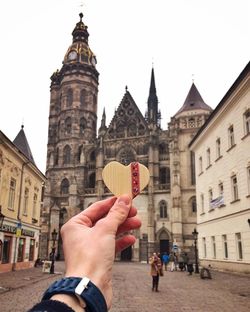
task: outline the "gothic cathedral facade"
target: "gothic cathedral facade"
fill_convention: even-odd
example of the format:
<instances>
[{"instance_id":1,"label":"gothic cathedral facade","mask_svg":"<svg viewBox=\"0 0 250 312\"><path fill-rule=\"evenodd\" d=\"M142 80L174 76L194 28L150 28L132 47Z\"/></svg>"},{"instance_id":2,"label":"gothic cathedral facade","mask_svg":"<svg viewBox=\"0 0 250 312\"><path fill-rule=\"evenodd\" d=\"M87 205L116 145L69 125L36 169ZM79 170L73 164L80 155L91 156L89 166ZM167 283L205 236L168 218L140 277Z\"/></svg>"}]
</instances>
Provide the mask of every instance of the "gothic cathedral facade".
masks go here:
<instances>
[{"instance_id":1,"label":"gothic cathedral facade","mask_svg":"<svg viewBox=\"0 0 250 312\"><path fill-rule=\"evenodd\" d=\"M142 221L142 227L135 232L137 239L135 245L122 252L117 257L122 260L147 261L149 255L154 251L165 252L170 252L175 244L179 250L191 252L193 243L192 232L196 226L196 208L194 158L188 147L189 142L208 117L212 110L203 100L193 82L184 103L177 113L172 117L167 130L161 129L154 71L152 68L147 107L147 114L143 116L127 88L109 126L106 122L105 109L102 116L100 126L97 133L97 117L98 79L99 74L96 68L96 58L88 44L89 33L80 13L80 20L76 25L72 33L73 41L65 55L62 68L51 76L51 91L49 120L46 175L47 181L44 196L41 230L40 251L40 256L45 259L54 245L51 234L54 230L59 233L61 227L69 218L85 209L93 202L113 195L105 186L102 179L102 171L105 165L111 161L118 161L126 165L133 161L137 161L147 166L150 172L150 179L148 187L138 196L133 201L138 210L138 214ZM59 259L63 259L62 242L59 234L56 243L56 252Z\"/></svg>"}]
</instances>

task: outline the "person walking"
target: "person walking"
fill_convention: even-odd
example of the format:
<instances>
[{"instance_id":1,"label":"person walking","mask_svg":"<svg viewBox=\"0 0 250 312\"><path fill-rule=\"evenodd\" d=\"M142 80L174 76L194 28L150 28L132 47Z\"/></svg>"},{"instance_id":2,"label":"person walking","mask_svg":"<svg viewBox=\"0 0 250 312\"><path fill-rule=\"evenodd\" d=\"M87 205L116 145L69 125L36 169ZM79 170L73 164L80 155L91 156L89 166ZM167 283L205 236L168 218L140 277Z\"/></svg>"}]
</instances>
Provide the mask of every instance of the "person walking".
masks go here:
<instances>
[{"instance_id":1,"label":"person walking","mask_svg":"<svg viewBox=\"0 0 250 312\"><path fill-rule=\"evenodd\" d=\"M184 270L187 271L188 270L187 267L189 259L189 258L186 252L185 252L183 256L183 258Z\"/></svg>"},{"instance_id":2,"label":"person walking","mask_svg":"<svg viewBox=\"0 0 250 312\"><path fill-rule=\"evenodd\" d=\"M169 254L168 256L167 252L165 252L162 257L162 261L165 269L165 271L167 271L167 267L169 262Z\"/></svg>"},{"instance_id":3,"label":"person walking","mask_svg":"<svg viewBox=\"0 0 250 312\"><path fill-rule=\"evenodd\" d=\"M159 290L158 291L159 282L159 278L161 274L162 268L161 260L157 255L156 253L153 253L153 255L149 260L149 264L151 265L151 269L150 273L152 277L152 291L154 291L154 289L157 293Z\"/></svg>"}]
</instances>

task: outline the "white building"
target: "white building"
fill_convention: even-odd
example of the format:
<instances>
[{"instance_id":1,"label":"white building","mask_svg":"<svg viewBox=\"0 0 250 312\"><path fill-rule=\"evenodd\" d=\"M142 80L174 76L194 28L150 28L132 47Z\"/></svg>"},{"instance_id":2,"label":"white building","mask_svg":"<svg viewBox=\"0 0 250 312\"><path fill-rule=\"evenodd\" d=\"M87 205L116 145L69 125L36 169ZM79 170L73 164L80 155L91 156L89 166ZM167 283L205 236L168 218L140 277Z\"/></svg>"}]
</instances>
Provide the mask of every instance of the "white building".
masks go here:
<instances>
[{"instance_id":1,"label":"white building","mask_svg":"<svg viewBox=\"0 0 250 312\"><path fill-rule=\"evenodd\" d=\"M198 132L189 145L191 149L195 154L196 183L198 236L199 257L201 265L211 265L216 268L235 271L250 272L250 64L249 62L205 123Z\"/></svg>"}]
</instances>

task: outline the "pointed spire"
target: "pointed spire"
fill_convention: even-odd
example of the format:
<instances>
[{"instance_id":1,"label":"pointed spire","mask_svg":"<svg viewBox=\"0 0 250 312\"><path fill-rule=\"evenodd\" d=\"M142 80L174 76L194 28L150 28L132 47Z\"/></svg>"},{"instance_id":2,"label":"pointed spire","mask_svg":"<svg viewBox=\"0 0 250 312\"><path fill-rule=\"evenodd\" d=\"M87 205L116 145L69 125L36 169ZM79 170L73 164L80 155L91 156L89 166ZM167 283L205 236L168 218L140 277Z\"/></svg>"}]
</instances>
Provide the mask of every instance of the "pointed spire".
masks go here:
<instances>
[{"instance_id":1,"label":"pointed spire","mask_svg":"<svg viewBox=\"0 0 250 312\"><path fill-rule=\"evenodd\" d=\"M104 107L101 121L101 128L106 127L106 116L105 109Z\"/></svg>"},{"instance_id":2,"label":"pointed spire","mask_svg":"<svg viewBox=\"0 0 250 312\"><path fill-rule=\"evenodd\" d=\"M35 164L33 156L30 148L25 134L23 128L24 130L24 126L22 123L21 128L21 129L17 135L13 142L18 149L34 164Z\"/></svg>"},{"instance_id":3,"label":"pointed spire","mask_svg":"<svg viewBox=\"0 0 250 312\"><path fill-rule=\"evenodd\" d=\"M76 25L72 33L73 38L73 42L80 41L86 41L84 42L88 43L88 38L89 34L87 30L88 27L84 24L82 20L83 16L83 13L80 13L79 16L80 16L80 20Z\"/></svg>"},{"instance_id":4,"label":"pointed spire","mask_svg":"<svg viewBox=\"0 0 250 312\"><path fill-rule=\"evenodd\" d=\"M158 122L158 98L156 93L155 78L154 72L154 68L152 66L151 77L149 93L148 102L147 100L148 108L148 121L157 124Z\"/></svg>"},{"instance_id":5,"label":"pointed spire","mask_svg":"<svg viewBox=\"0 0 250 312\"><path fill-rule=\"evenodd\" d=\"M192 110L197 109L202 109L210 111L212 110L211 107L206 104L200 94L194 83L193 82L186 98L184 103L180 110L176 113L176 115L184 111Z\"/></svg>"}]
</instances>

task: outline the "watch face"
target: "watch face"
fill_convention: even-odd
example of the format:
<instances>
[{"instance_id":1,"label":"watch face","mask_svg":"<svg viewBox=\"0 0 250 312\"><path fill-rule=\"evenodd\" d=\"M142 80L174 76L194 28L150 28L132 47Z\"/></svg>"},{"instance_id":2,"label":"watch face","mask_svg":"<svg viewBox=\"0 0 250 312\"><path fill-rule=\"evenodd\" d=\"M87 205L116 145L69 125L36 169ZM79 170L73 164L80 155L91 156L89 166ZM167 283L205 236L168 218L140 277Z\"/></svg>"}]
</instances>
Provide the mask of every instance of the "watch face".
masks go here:
<instances>
[{"instance_id":1,"label":"watch face","mask_svg":"<svg viewBox=\"0 0 250 312\"><path fill-rule=\"evenodd\" d=\"M68 60L70 60L71 61L76 59L77 57L77 52L75 51L71 51L68 55Z\"/></svg>"}]
</instances>

